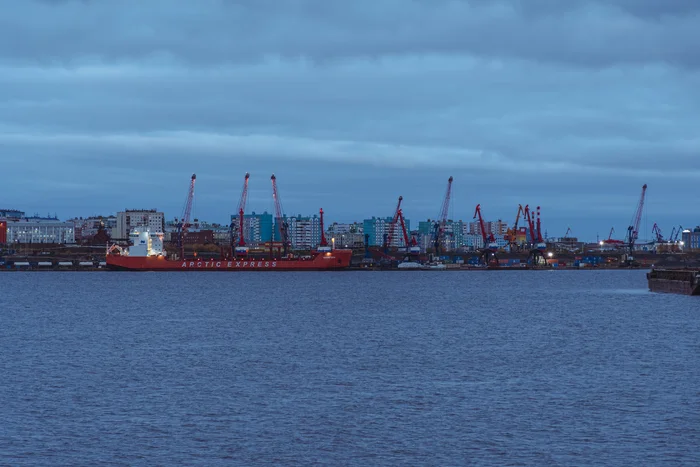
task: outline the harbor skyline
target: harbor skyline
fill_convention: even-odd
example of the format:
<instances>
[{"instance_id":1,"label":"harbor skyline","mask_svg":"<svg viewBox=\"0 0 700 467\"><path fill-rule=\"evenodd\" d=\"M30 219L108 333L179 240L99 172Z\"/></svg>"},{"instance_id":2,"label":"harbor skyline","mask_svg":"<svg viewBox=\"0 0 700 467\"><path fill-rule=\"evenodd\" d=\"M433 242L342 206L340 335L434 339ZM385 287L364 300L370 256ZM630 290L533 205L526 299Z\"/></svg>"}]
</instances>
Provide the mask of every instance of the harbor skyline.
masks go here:
<instances>
[{"instance_id":1,"label":"harbor skyline","mask_svg":"<svg viewBox=\"0 0 700 467\"><path fill-rule=\"evenodd\" d=\"M692 49L698 34L693 21L700 9L686 2L608 1L579 0L565 3L498 1L441 1L400 3L392 0L339 3L305 0L282 5L265 0L168 5L130 1L117 5L74 1L25 2L6 9L8 27L0 29L0 143L5 180L0 205L32 212L56 212L60 218L115 212L133 206L155 206L174 217L180 214L185 195L182 180L195 171L200 177L194 213L203 218L224 223L237 206L240 176L252 173L249 209L273 211L268 175L276 172L286 212L310 214L323 207L332 221L349 222L373 215L391 215L398 195L405 197L405 216L418 220L437 217L446 177L456 177L450 217L470 221L476 204L482 204L485 217L513 222L518 204L540 205L548 234L561 237L570 227L576 236L591 239L627 229L642 183L650 186L642 228L698 225L694 200L681 194L694 192L700 177L699 142L693 123L700 120L698 60Z\"/></svg>"}]
</instances>

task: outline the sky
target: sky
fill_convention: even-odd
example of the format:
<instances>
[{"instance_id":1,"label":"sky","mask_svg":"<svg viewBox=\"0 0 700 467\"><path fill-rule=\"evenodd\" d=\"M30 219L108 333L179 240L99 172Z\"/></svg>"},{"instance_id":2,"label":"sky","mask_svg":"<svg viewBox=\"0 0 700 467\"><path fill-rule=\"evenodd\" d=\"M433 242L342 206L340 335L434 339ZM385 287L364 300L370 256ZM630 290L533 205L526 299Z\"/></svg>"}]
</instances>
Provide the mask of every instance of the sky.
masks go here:
<instances>
[{"instance_id":1,"label":"sky","mask_svg":"<svg viewBox=\"0 0 700 467\"><path fill-rule=\"evenodd\" d=\"M700 224L697 186L700 181L700 4L695 0L205 0L192 1L0 0L0 171L3 175L0 207L65 217L113 214L127 208L159 208L169 219L181 215L191 174L197 173L195 217L225 223L237 208L245 172L251 172L248 211L273 211L270 175L275 172L285 213L310 215L323 208L328 221L346 222L393 214L398 196L403 196L403 214L413 222L438 216L449 176L454 178L450 218L471 221L478 203L487 219L514 221L518 204L541 205L543 226L550 236L562 236L570 226L572 235L585 239L606 238L612 226L621 239L634 214L643 184L649 184L640 237L647 238L655 221L666 235L678 224L688 227Z\"/></svg>"}]
</instances>

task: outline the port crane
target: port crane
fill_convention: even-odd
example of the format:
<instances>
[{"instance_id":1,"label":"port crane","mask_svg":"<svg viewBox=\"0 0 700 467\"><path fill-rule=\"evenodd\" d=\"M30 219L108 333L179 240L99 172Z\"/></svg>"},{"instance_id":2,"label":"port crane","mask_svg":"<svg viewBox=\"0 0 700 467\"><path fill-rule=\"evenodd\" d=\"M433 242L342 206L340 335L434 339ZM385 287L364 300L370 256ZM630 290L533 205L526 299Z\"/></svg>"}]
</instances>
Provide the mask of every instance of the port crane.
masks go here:
<instances>
[{"instance_id":1,"label":"port crane","mask_svg":"<svg viewBox=\"0 0 700 467\"><path fill-rule=\"evenodd\" d=\"M525 206L524 213L525 220L527 221L530 234L531 250L528 258L528 262L533 262L533 264L542 264L547 262L544 256L544 251L546 248L546 243L544 243L541 233L541 225L539 215L540 209L539 205L536 209L536 220L533 222L532 213L528 205Z\"/></svg>"},{"instance_id":2,"label":"port crane","mask_svg":"<svg viewBox=\"0 0 700 467\"><path fill-rule=\"evenodd\" d=\"M420 249L417 244L415 238L409 238L408 232L406 228L405 221L401 205L403 197L399 195L397 206L391 222L389 226L389 232L385 239L385 253L388 252L394 238L397 224L400 226L402 237L404 241L404 246L398 250L400 251L405 251L411 254L416 254L420 253Z\"/></svg>"},{"instance_id":3,"label":"port crane","mask_svg":"<svg viewBox=\"0 0 700 467\"><path fill-rule=\"evenodd\" d=\"M482 263L488 265L493 260L498 261L496 254L498 249L498 245L492 232L487 234L481 211L480 204L477 204L473 218L474 219L478 218L480 230L484 246L479 256Z\"/></svg>"},{"instance_id":4,"label":"port crane","mask_svg":"<svg viewBox=\"0 0 700 467\"><path fill-rule=\"evenodd\" d=\"M320 221L321 238L318 248L317 246L317 251L322 251L326 252L331 251L331 247L329 246L325 235L324 218L324 212L321 207L319 211Z\"/></svg>"},{"instance_id":5,"label":"port crane","mask_svg":"<svg viewBox=\"0 0 700 467\"><path fill-rule=\"evenodd\" d=\"M450 175L448 182L446 191L439 216L433 228L433 244L436 256L442 251L442 245L444 242L445 230L449 208L453 179Z\"/></svg>"},{"instance_id":6,"label":"port crane","mask_svg":"<svg viewBox=\"0 0 700 467\"><path fill-rule=\"evenodd\" d=\"M272 174L271 178L273 198L276 218L275 220L282 244L285 257L288 254L290 246L289 238L288 225L286 218L284 217L276 180L276 176Z\"/></svg>"},{"instance_id":7,"label":"port crane","mask_svg":"<svg viewBox=\"0 0 700 467\"><path fill-rule=\"evenodd\" d=\"M631 255L638 237L640 224L645 200L645 196L647 188L647 184L643 184L642 190L640 198L634 215L627 230L627 235L625 241L629 251L627 252ZM628 260L628 262L632 260L631 256Z\"/></svg>"},{"instance_id":8,"label":"port crane","mask_svg":"<svg viewBox=\"0 0 700 467\"><path fill-rule=\"evenodd\" d=\"M519 250L520 246L517 243L517 236L518 228L520 217L523 212L523 208L521 204L519 204L514 224L512 228L508 229L505 238L506 242L507 240L512 251Z\"/></svg>"},{"instance_id":9,"label":"port crane","mask_svg":"<svg viewBox=\"0 0 700 467\"><path fill-rule=\"evenodd\" d=\"M658 226L655 222L652 228L652 234L655 235L655 241L658 243L664 243L665 241L663 237L661 229Z\"/></svg>"},{"instance_id":10,"label":"port crane","mask_svg":"<svg viewBox=\"0 0 700 467\"><path fill-rule=\"evenodd\" d=\"M232 243L235 243L234 251L237 257L247 255L248 251L244 236L244 214L247 202L248 189L248 185L250 174L246 173L244 178L244 182L238 206L238 222L236 234L234 236L234 222L231 223Z\"/></svg>"},{"instance_id":11,"label":"port crane","mask_svg":"<svg viewBox=\"0 0 700 467\"><path fill-rule=\"evenodd\" d=\"M177 240L177 244L180 255L180 259L185 259L184 248L184 236L191 225L190 220L194 197L196 174L192 174L189 187L188 193L186 198L182 216L179 220L176 218Z\"/></svg>"},{"instance_id":12,"label":"port crane","mask_svg":"<svg viewBox=\"0 0 700 467\"><path fill-rule=\"evenodd\" d=\"M670 236L669 241L674 242L674 243L678 241L678 236L682 233L683 229L683 228L680 224L677 229L674 227Z\"/></svg>"}]
</instances>

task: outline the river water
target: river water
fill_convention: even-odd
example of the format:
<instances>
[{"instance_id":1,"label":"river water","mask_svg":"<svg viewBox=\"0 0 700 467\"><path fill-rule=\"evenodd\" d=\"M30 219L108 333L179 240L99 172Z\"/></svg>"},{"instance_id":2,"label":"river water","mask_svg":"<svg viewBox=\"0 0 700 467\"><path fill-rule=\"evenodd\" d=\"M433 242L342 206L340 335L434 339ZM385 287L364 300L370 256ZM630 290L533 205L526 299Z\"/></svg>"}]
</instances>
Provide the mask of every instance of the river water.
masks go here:
<instances>
[{"instance_id":1,"label":"river water","mask_svg":"<svg viewBox=\"0 0 700 467\"><path fill-rule=\"evenodd\" d=\"M3 302L0 317L0 465L192 465L579 465L698 465L700 461L700 298L648 293L643 271L431 271L425 272L253 273L2 273L0 279Z\"/></svg>"}]
</instances>

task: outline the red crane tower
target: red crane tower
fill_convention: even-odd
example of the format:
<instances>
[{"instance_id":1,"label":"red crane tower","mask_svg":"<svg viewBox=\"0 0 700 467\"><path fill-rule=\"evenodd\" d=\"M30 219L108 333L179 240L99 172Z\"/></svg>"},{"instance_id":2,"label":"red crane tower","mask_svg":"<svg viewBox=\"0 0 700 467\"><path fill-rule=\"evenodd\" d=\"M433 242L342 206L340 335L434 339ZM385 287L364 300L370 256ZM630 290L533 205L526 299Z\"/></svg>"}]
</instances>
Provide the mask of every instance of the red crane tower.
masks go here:
<instances>
[{"instance_id":1,"label":"red crane tower","mask_svg":"<svg viewBox=\"0 0 700 467\"><path fill-rule=\"evenodd\" d=\"M247 202L249 176L249 173L246 173L244 179L244 183L239 202L238 209L238 218L237 234L238 240L234 251L236 255L247 255L248 251L248 247L246 245L244 235L244 214Z\"/></svg>"},{"instance_id":2,"label":"red crane tower","mask_svg":"<svg viewBox=\"0 0 700 467\"><path fill-rule=\"evenodd\" d=\"M288 229L288 225L285 217L284 217L280 198L276 181L276 176L272 173L271 179L274 205L276 218L275 221L280 237L282 244L285 257L288 254L290 246Z\"/></svg>"},{"instance_id":3,"label":"red crane tower","mask_svg":"<svg viewBox=\"0 0 700 467\"><path fill-rule=\"evenodd\" d=\"M638 238L639 229L645 200L645 195L647 188L647 184L643 184L642 190L639 202L633 218L628 228L628 232L626 237L626 241L630 255L634 249L635 243Z\"/></svg>"},{"instance_id":4,"label":"red crane tower","mask_svg":"<svg viewBox=\"0 0 700 467\"><path fill-rule=\"evenodd\" d=\"M324 219L324 212L321 207L319 211L320 218L320 222L321 238L320 243L316 251L331 251L331 247L329 247L325 234Z\"/></svg>"},{"instance_id":5,"label":"red crane tower","mask_svg":"<svg viewBox=\"0 0 700 467\"><path fill-rule=\"evenodd\" d=\"M438 219L434 226L433 242L436 255L439 254L441 250L441 246L444 241L444 236L451 195L451 189L453 180L453 176L449 176L446 192Z\"/></svg>"},{"instance_id":6,"label":"red crane tower","mask_svg":"<svg viewBox=\"0 0 700 467\"><path fill-rule=\"evenodd\" d=\"M487 234L481 211L480 204L477 204L473 218L478 219L484 247L480 255L480 259L483 264L488 265L493 260L498 261L496 254L498 247L497 243L495 241L495 237L491 231Z\"/></svg>"},{"instance_id":7,"label":"red crane tower","mask_svg":"<svg viewBox=\"0 0 700 467\"><path fill-rule=\"evenodd\" d=\"M190 218L193 204L196 174L192 174L190 184L183 211L183 214L179 222L176 218L177 224L177 237L178 247L180 255L180 259L185 259L184 250L184 235L188 230L191 225L190 222Z\"/></svg>"}]
</instances>

